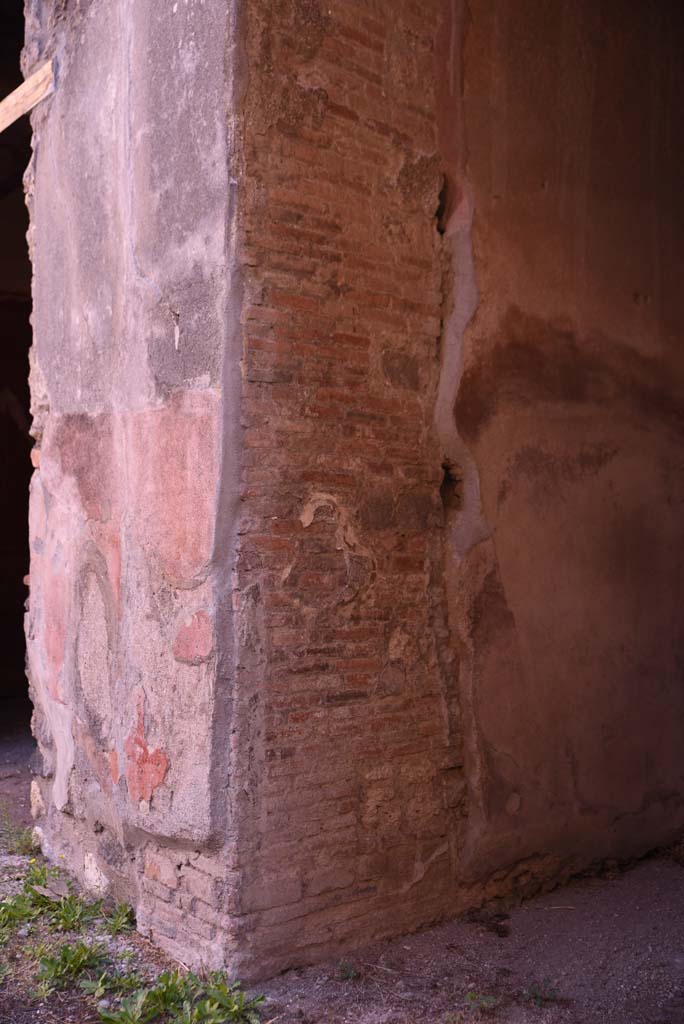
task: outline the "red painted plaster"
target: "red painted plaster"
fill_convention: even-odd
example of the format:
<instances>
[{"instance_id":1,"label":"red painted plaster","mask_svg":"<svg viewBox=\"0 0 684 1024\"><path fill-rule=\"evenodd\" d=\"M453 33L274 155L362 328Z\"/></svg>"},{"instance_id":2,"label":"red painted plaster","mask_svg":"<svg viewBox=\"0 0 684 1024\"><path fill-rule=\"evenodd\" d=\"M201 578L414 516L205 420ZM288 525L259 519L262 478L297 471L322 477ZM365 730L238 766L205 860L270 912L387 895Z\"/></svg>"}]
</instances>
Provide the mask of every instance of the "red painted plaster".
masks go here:
<instances>
[{"instance_id":1,"label":"red painted plaster","mask_svg":"<svg viewBox=\"0 0 684 1024\"><path fill-rule=\"evenodd\" d=\"M213 541L213 510L217 483L217 455L219 440L219 402L217 393L206 391L177 396L165 407L140 411L131 421L130 459L132 486L136 504L135 525L144 545L154 551L165 574L175 582L185 584L203 571L210 559Z\"/></svg>"},{"instance_id":2,"label":"red painted plaster","mask_svg":"<svg viewBox=\"0 0 684 1024\"><path fill-rule=\"evenodd\" d=\"M118 755L116 750L111 750L109 753L109 763L111 779L114 785L118 784L120 776L118 761Z\"/></svg>"},{"instance_id":3,"label":"red painted plaster","mask_svg":"<svg viewBox=\"0 0 684 1024\"><path fill-rule=\"evenodd\" d=\"M149 750L144 734L144 694L139 694L137 704L136 723L123 744L126 756L126 777L129 793L132 800L137 802L150 800L154 791L162 783L168 767L168 758L165 752L157 748Z\"/></svg>"}]
</instances>

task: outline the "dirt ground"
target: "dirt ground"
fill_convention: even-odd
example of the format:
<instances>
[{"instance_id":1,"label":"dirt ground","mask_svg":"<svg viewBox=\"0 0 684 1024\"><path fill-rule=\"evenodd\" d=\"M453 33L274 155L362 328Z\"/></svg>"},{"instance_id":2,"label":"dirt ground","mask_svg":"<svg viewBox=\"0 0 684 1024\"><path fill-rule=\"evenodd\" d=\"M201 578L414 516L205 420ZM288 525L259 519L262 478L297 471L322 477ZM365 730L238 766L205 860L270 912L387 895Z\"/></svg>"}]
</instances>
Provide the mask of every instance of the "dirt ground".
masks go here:
<instances>
[{"instance_id":1,"label":"dirt ground","mask_svg":"<svg viewBox=\"0 0 684 1024\"><path fill-rule=\"evenodd\" d=\"M362 952L345 963L289 973L261 987L282 1013L265 1017L281 1023L428 1024L475 1019L478 1005L488 1010L479 1017L514 1024L682 1024L684 1020L684 867L665 857L648 859L610 879L589 879L575 882L513 910L507 920L484 914L474 915L476 920L454 922Z\"/></svg>"},{"instance_id":2,"label":"dirt ground","mask_svg":"<svg viewBox=\"0 0 684 1024\"><path fill-rule=\"evenodd\" d=\"M25 705L19 702L3 701L0 704L0 807L7 806L11 811L13 821L17 825L25 826L31 823L29 791L31 777L29 763L35 748L35 744L29 730L29 719Z\"/></svg>"},{"instance_id":3,"label":"dirt ground","mask_svg":"<svg viewBox=\"0 0 684 1024\"><path fill-rule=\"evenodd\" d=\"M454 1024L478 1020L514 1024L684 1024L684 868L679 857L662 855L649 857L625 871L614 871L607 877L582 879L512 910L509 915L486 912L366 949L344 960L286 973L257 987L267 998L262 1015L263 1024ZM6 984L0 988L0 1024L96 1021L81 1001L62 994L41 1005L32 1005ZM27 821L30 738L16 733L0 741L0 804L7 803L17 824ZM158 971L164 959L140 942L137 948Z\"/></svg>"}]
</instances>

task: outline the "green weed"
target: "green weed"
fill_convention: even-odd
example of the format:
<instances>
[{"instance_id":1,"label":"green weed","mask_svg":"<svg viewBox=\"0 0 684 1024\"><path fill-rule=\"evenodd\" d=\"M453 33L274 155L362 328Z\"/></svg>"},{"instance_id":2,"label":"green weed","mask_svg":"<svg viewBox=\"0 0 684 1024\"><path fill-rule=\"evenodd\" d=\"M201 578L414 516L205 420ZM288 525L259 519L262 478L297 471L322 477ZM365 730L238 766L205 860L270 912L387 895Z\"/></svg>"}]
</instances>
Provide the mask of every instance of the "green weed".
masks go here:
<instances>
[{"instance_id":1,"label":"green weed","mask_svg":"<svg viewBox=\"0 0 684 1024\"><path fill-rule=\"evenodd\" d=\"M525 1001L539 1007L559 1001L559 996L552 983L549 978L544 978L541 982L531 981L527 988L523 990L522 997Z\"/></svg>"},{"instance_id":2,"label":"green weed","mask_svg":"<svg viewBox=\"0 0 684 1024\"><path fill-rule=\"evenodd\" d=\"M76 895L71 894L63 897L50 908L50 927L62 931L78 931L94 921L101 913L101 901L89 904Z\"/></svg>"},{"instance_id":3,"label":"green weed","mask_svg":"<svg viewBox=\"0 0 684 1024\"><path fill-rule=\"evenodd\" d=\"M30 991L30 996L33 1000L42 1002L48 999L54 990L52 986L47 981L42 980Z\"/></svg>"},{"instance_id":4,"label":"green weed","mask_svg":"<svg viewBox=\"0 0 684 1024\"><path fill-rule=\"evenodd\" d=\"M114 936L130 931L135 925L135 915L133 909L128 905L124 903L120 903L114 909L110 915L104 914L105 927L110 934Z\"/></svg>"},{"instance_id":5,"label":"green weed","mask_svg":"<svg viewBox=\"0 0 684 1024\"><path fill-rule=\"evenodd\" d=\"M111 993L120 994L133 991L142 988L143 982L139 975L135 973L129 974L118 974L105 972L95 979L88 978L80 981L79 988L98 1002Z\"/></svg>"},{"instance_id":6,"label":"green weed","mask_svg":"<svg viewBox=\"0 0 684 1024\"><path fill-rule=\"evenodd\" d=\"M338 971L340 980L345 981L350 981L357 980L360 976L360 972L353 963L345 960L340 960L338 967Z\"/></svg>"},{"instance_id":7,"label":"green weed","mask_svg":"<svg viewBox=\"0 0 684 1024\"><path fill-rule=\"evenodd\" d=\"M116 997L118 1004L114 1007L98 1007L102 1024L147 1024L154 1021L166 1024L258 1024L261 997L247 998L239 983L229 984L219 971L202 978L193 973L163 972L153 985L144 986L141 978L134 972L110 970L111 964L103 945L80 942L58 946L53 942L24 945L26 959L37 961L36 984L31 994L34 999L46 1000L54 990L78 986L85 995L100 1004L110 996ZM33 859L29 864L21 892L0 903L0 944L8 939L16 926L29 924L38 918L55 931L77 931L99 918L110 935L118 935L131 929L136 921L132 909L121 903L108 912L103 912L101 901L89 904L73 892L59 877L59 871ZM350 978L359 976L353 965L347 965L346 976ZM120 955L129 961L136 956L130 949ZM0 986L4 980L6 972L0 974Z\"/></svg>"},{"instance_id":8,"label":"green weed","mask_svg":"<svg viewBox=\"0 0 684 1024\"><path fill-rule=\"evenodd\" d=\"M72 931L79 930L96 919L101 912L101 903L88 904L77 896L67 892L66 887L61 882L61 890L68 893L63 895L49 888L52 879L57 879L59 871L39 862L33 862L29 866L21 892L0 902L0 944L7 941L10 932L15 928L43 916L51 928L61 931ZM52 882L53 886L57 888L56 882Z\"/></svg>"},{"instance_id":9,"label":"green weed","mask_svg":"<svg viewBox=\"0 0 684 1024\"><path fill-rule=\"evenodd\" d=\"M58 948L54 954L47 954L40 959L40 967L38 973L39 983L43 983L51 989L65 988L87 971L100 968L104 960L104 951L102 946L98 944L90 944L80 941L74 945L66 944Z\"/></svg>"},{"instance_id":10,"label":"green weed","mask_svg":"<svg viewBox=\"0 0 684 1024\"><path fill-rule=\"evenodd\" d=\"M466 995L465 1000L466 1008L470 1014L477 1015L487 1014L493 1012L500 1003L496 996L481 994L471 991Z\"/></svg>"},{"instance_id":11,"label":"green weed","mask_svg":"<svg viewBox=\"0 0 684 1024\"><path fill-rule=\"evenodd\" d=\"M206 989L206 997L198 1003L200 1014L198 1018L198 1024L224 1024L224 1022L238 1022L246 1024L257 1024L260 1019L259 1007L264 1001L263 997L248 998L238 983L229 984L219 975L210 975L209 983ZM187 1024L179 1016L177 1024ZM194 1020L189 1024L195 1024Z\"/></svg>"},{"instance_id":12,"label":"green weed","mask_svg":"<svg viewBox=\"0 0 684 1024\"><path fill-rule=\"evenodd\" d=\"M258 1009L263 997L248 999L238 983L228 984L220 973L212 973L205 982L193 973L183 974L175 971L162 973L154 987L145 988L122 1000L118 1009L100 1009L100 1016L104 1024L141 1024L165 1018L172 1024L257 1024L260 1018Z\"/></svg>"},{"instance_id":13,"label":"green weed","mask_svg":"<svg viewBox=\"0 0 684 1024\"><path fill-rule=\"evenodd\" d=\"M50 879L58 877L60 871L56 868L50 868L47 864L36 859L31 859L24 880L23 886L25 891L37 885L45 887Z\"/></svg>"},{"instance_id":14,"label":"green weed","mask_svg":"<svg viewBox=\"0 0 684 1024\"><path fill-rule=\"evenodd\" d=\"M0 902L0 932L7 933L18 926L34 919L40 915L41 910L30 892L23 891Z\"/></svg>"},{"instance_id":15,"label":"green weed","mask_svg":"<svg viewBox=\"0 0 684 1024\"><path fill-rule=\"evenodd\" d=\"M184 1001L191 1000L200 993L200 984L198 977L192 973L182 974L178 971L162 972L158 978L155 986L148 990L147 1008L152 1015L151 1019L162 1014L176 1009L182 1005Z\"/></svg>"},{"instance_id":16,"label":"green weed","mask_svg":"<svg viewBox=\"0 0 684 1024\"><path fill-rule=\"evenodd\" d=\"M137 992L132 996L122 1000L119 1008L113 1011L99 1009L99 1015L104 1024L144 1024L153 1019L146 1011L146 1002L149 991L144 989Z\"/></svg>"},{"instance_id":17,"label":"green weed","mask_svg":"<svg viewBox=\"0 0 684 1024\"><path fill-rule=\"evenodd\" d=\"M19 827L12 822L7 805L3 804L0 808L0 843L7 853L14 855L29 855L36 850L36 845L31 828Z\"/></svg>"},{"instance_id":18,"label":"green weed","mask_svg":"<svg viewBox=\"0 0 684 1024\"><path fill-rule=\"evenodd\" d=\"M44 942L40 942L36 944L30 943L25 944L23 951L28 958L32 960L39 961L44 957L48 956L52 951L52 946Z\"/></svg>"}]
</instances>

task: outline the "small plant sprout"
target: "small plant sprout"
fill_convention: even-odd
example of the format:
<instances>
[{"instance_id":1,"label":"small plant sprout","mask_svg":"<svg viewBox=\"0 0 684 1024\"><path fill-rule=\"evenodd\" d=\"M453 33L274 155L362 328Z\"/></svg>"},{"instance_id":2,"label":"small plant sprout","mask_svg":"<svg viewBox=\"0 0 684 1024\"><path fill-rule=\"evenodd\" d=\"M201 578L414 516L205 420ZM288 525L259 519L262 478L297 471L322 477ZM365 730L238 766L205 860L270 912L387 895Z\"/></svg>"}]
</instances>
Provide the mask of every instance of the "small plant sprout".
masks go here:
<instances>
[{"instance_id":1,"label":"small plant sprout","mask_svg":"<svg viewBox=\"0 0 684 1024\"><path fill-rule=\"evenodd\" d=\"M107 994L111 990L109 984L109 979L107 973L103 973L97 979L85 979L80 981L79 986L83 992L91 996L98 1001L102 1000Z\"/></svg>"},{"instance_id":2,"label":"small plant sprout","mask_svg":"<svg viewBox=\"0 0 684 1024\"><path fill-rule=\"evenodd\" d=\"M100 915L102 905L98 902L91 904L86 903L77 896L71 894L60 899L54 906L51 912L51 925L55 930L66 931L78 931L94 921Z\"/></svg>"},{"instance_id":3,"label":"small plant sprout","mask_svg":"<svg viewBox=\"0 0 684 1024\"><path fill-rule=\"evenodd\" d=\"M45 980L41 980L31 991L31 998L41 1002L48 999L54 990L52 986Z\"/></svg>"},{"instance_id":4,"label":"small plant sprout","mask_svg":"<svg viewBox=\"0 0 684 1024\"><path fill-rule=\"evenodd\" d=\"M80 941L74 945L66 944L61 947L53 954L46 955L41 958L38 979L52 989L66 988L87 971L100 968L104 960L104 951L102 946L97 944L88 944Z\"/></svg>"},{"instance_id":5,"label":"small plant sprout","mask_svg":"<svg viewBox=\"0 0 684 1024\"><path fill-rule=\"evenodd\" d=\"M465 998L466 1009L473 1015L485 1015L493 1012L499 1004L499 1000L494 995L479 994L471 990Z\"/></svg>"},{"instance_id":6,"label":"small plant sprout","mask_svg":"<svg viewBox=\"0 0 684 1024\"><path fill-rule=\"evenodd\" d=\"M31 943L27 943L24 947L24 952L29 959L39 961L44 957L49 955L51 952L51 946L43 941L35 944Z\"/></svg>"},{"instance_id":7,"label":"small plant sprout","mask_svg":"<svg viewBox=\"0 0 684 1024\"><path fill-rule=\"evenodd\" d=\"M109 933L114 936L130 931L135 927L135 915L133 909L128 905L124 903L119 903L111 913L104 915L105 925Z\"/></svg>"},{"instance_id":8,"label":"small plant sprout","mask_svg":"<svg viewBox=\"0 0 684 1024\"><path fill-rule=\"evenodd\" d=\"M522 993L522 996L525 1001L539 1007L559 1001L559 996L553 985L550 978L546 977L540 982L533 979Z\"/></svg>"},{"instance_id":9,"label":"small plant sprout","mask_svg":"<svg viewBox=\"0 0 684 1024\"><path fill-rule=\"evenodd\" d=\"M343 981L351 981L356 980L360 977L360 973L356 966L352 962L345 960L341 960L338 966L339 978Z\"/></svg>"},{"instance_id":10,"label":"small plant sprout","mask_svg":"<svg viewBox=\"0 0 684 1024\"><path fill-rule=\"evenodd\" d=\"M118 994L134 991L143 987L143 981L136 973L124 974L104 972L96 978L87 978L80 981L79 986L83 992L92 997L98 1002L111 993Z\"/></svg>"},{"instance_id":11,"label":"small plant sprout","mask_svg":"<svg viewBox=\"0 0 684 1024\"><path fill-rule=\"evenodd\" d=\"M146 1010L146 1002L149 990L143 989L122 1001L118 1009L111 1011L104 1009L99 1009L99 1015L104 1024L142 1024L153 1019Z\"/></svg>"},{"instance_id":12,"label":"small plant sprout","mask_svg":"<svg viewBox=\"0 0 684 1024\"><path fill-rule=\"evenodd\" d=\"M1 804L0 809L0 846L8 853L14 855L28 855L36 851L36 845L31 828L19 827L13 824L6 804Z\"/></svg>"}]
</instances>

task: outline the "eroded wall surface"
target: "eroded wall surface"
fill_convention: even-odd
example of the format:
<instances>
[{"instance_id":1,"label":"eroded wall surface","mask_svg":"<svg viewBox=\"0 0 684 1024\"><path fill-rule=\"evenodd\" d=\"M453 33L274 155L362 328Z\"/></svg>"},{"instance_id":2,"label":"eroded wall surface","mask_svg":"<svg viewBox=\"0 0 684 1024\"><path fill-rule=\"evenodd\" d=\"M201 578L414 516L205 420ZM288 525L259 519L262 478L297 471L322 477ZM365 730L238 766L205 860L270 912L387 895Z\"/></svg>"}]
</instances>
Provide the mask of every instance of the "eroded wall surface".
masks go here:
<instances>
[{"instance_id":1,"label":"eroded wall surface","mask_svg":"<svg viewBox=\"0 0 684 1024\"><path fill-rule=\"evenodd\" d=\"M445 332L457 453L464 474L464 506L451 521L447 564L453 633L462 647L460 682L469 784L469 812L461 865L465 878L483 878L518 864L525 885L601 856L631 856L670 839L684 820L682 565L684 478L684 370L681 296L684 156L678 126L683 77L680 53L684 24L677 4L496 2L473 0L468 10L452 3L440 94L441 139L450 178L446 233L453 255L452 311Z\"/></svg>"},{"instance_id":2,"label":"eroded wall surface","mask_svg":"<svg viewBox=\"0 0 684 1024\"><path fill-rule=\"evenodd\" d=\"M532 891L599 857L635 854L669 838L682 825L680 560L681 400L676 277L681 207L676 188L674 28L665 7L547 6L405 0L255 0L243 5L92 0L63 12L36 4L30 13L26 67L55 52L59 76L55 97L35 115L35 155L29 180L35 305L32 389L37 445L31 495L30 677L43 764L33 803L46 846L91 882L130 895L143 930L186 963L227 964L244 978L301 963L422 925L497 894ZM636 88L628 71L636 57L649 62L648 88Z\"/></svg>"},{"instance_id":3,"label":"eroded wall surface","mask_svg":"<svg viewBox=\"0 0 684 1024\"><path fill-rule=\"evenodd\" d=\"M56 95L34 114L34 155L28 178L33 268L34 328L31 375L35 470L31 486L30 610L27 619L30 684L43 769L32 790L34 809L45 846L95 887L112 887L136 903L140 927L173 943L181 919L185 941L207 962L216 929L188 910L192 891L215 886L215 876L200 872L197 852L226 834L225 794L212 775L226 759L224 738L215 736L226 702L224 669L217 653L217 622L221 621L223 657L231 656L230 619L220 611L232 564L230 475L236 405L229 399L239 360L230 360L232 307L229 263L229 78L225 66L230 6L220 2L166 4L97 1L71 6L32 3L27 18L26 72L49 55L57 61ZM179 899L159 898L156 853L160 845L174 853ZM215 525L219 498L223 506L220 532Z\"/></svg>"}]
</instances>

